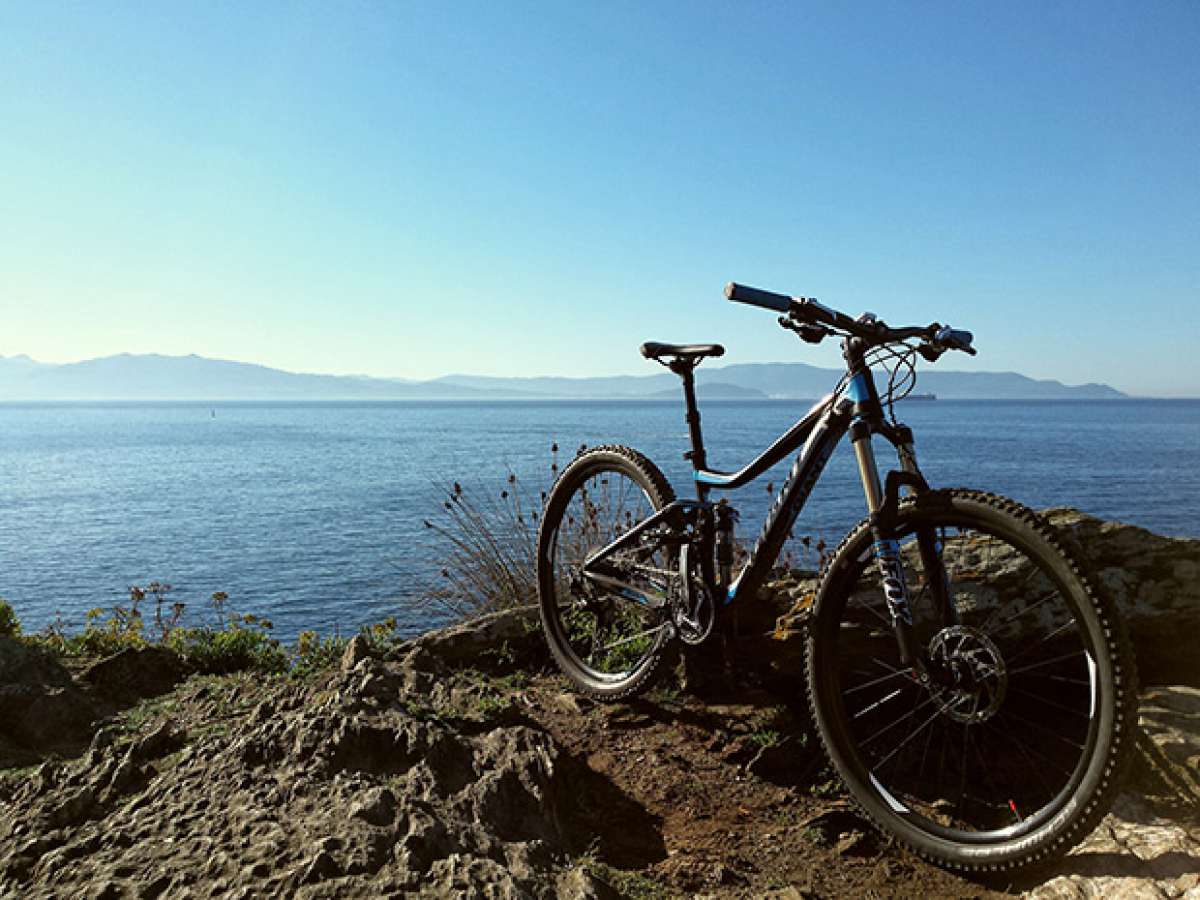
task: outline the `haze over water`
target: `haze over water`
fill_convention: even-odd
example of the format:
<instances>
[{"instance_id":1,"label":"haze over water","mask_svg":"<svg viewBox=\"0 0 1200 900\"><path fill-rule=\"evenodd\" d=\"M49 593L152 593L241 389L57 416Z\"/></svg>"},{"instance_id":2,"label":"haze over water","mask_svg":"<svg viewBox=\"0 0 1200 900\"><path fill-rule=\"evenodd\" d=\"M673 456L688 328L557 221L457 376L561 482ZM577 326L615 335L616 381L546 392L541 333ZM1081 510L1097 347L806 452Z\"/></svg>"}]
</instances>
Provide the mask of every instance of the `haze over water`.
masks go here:
<instances>
[{"instance_id":1,"label":"haze over water","mask_svg":"<svg viewBox=\"0 0 1200 900\"><path fill-rule=\"evenodd\" d=\"M129 585L162 580L199 616L212 592L227 591L236 610L269 616L283 638L306 628L347 631L393 614L407 633L418 632L435 623L410 600L439 575L438 545L422 522L440 510L439 483L498 495L510 470L534 496L550 484L551 445L557 441L561 466L581 443L627 442L646 453L664 469L680 495L687 494L686 431L680 402L0 404L0 594L14 604L28 631L42 628L57 615L79 626L87 609L123 602ZM1135 401L1095 402L909 402L899 407L901 417L915 428L922 468L933 485L967 485L1008 494L1033 506L1070 505L1169 535L1200 536L1200 401ZM717 468L736 469L764 448L805 410L806 402L701 403L710 461ZM865 511L849 445L841 445L794 530L834 543ZM787 464L732 497L743 514L739 536L752 540L767 509L766 482L780 485ZM881 467L891 462L877 440Z\"/></svg>"}]
</instances>

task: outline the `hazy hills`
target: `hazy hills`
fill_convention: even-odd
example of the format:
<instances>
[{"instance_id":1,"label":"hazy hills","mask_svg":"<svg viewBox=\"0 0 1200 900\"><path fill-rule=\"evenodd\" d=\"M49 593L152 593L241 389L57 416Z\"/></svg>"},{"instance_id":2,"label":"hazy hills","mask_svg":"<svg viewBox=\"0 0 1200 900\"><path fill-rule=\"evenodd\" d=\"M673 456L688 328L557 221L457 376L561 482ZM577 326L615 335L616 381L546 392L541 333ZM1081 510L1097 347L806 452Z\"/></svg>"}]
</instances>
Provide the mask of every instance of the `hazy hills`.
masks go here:
<instances>
[{"instance_id":1,"label":"hazy hills","mask_svg":"<svg viewBox=\"0 0 1200 900\"><path fill-rule=\"evenodd\" d=\"M294 373L254 364L198 357L124 354L67 364L44 364L24 356L0 357L0 401L99 400L365 400L416 399L669 399L679 396L678 379L669 373L597 378L532 377L518 378L452 375L425 381ZM829 392L842 373L800 363L764 363L702 367L697 371L698 394L704 399L814 398ZM936 394L940 399L1111 399L1126 396L1103 383L1069 386L1053 380L1035 380L1016 373L936 371L926 366L920 370L919 391Z\"/></svg>"}]
</instances>

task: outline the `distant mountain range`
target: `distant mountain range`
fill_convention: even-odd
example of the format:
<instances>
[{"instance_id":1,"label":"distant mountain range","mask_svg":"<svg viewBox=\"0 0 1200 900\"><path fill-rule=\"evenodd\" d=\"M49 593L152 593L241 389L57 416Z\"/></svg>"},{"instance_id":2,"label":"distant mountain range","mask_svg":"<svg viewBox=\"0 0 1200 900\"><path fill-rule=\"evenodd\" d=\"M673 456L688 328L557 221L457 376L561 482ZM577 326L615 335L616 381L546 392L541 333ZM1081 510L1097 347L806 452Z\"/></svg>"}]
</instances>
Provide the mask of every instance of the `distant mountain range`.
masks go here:
<instances>
[{"instance_id":1,"label":"distant mountain range","mask_svg":"<svg viewBox=\"0 0 1200 900\"><path fill-rule=\"evenodd\" d=\"M667 399L680 397L678 377L668 373L590 378L540 377L516 378L452 375L426 381L294 373L254 364L198 357L124 354L67 364L43 364L26 356L0 357L0 401L73 400L210 400L575 399ZM840 371L795 363L764 363L704 367L697 371L698 396L710 399L809 399L825 395L840 378ZM1036 380L1016 373L932 371L927 367L920 372L919 390L942 399L1117 399L1127 396L1107 385L1091 383L1072 387L1053 380Z\"/></svg>"}]
</instances>

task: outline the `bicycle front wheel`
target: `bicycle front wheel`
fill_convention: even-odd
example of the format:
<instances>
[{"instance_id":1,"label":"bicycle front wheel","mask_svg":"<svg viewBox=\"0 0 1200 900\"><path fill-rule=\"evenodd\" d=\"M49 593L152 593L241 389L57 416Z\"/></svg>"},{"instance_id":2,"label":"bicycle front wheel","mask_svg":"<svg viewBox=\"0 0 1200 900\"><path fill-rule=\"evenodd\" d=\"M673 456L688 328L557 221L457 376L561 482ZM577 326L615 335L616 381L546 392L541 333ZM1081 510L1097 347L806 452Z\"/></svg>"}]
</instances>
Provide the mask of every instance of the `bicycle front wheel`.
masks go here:
<instances>
[{"instance_id":1,"label":"bicycle front wheel","mask_svg":"<svg viewBox=\"0 0 1200 900\"><path fill-rule=\"evenodd\" d=\"M886 603L880 589L871 534L866 522L850 533L830 562L818 591L808 645L808 683L814 718L827 753L857 803L876 824L920 854L942 864L972 871L1016 868L1068 849L1091 831L1109 807L1129 745L1136 695L1133 654L1110 599L1089 579L1073 553L1046 521L1014 501L977 491L931 491L900 504L897 533L917 644L931 677L924 685L901 665Z\"/></svg>"}]
</instances>

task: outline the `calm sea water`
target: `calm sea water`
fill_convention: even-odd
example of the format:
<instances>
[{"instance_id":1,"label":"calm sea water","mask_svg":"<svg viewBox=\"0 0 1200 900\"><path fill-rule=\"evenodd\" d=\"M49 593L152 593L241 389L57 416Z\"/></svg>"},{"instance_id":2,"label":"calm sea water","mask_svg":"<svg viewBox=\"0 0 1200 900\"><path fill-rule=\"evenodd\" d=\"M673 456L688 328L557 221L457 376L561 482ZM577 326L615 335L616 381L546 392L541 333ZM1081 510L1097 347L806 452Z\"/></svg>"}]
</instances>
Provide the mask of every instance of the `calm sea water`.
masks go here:
<instances>
[{"instance_id":1,"label":"calm sea water","mask_svg":"<svg viewBox=\"0 0 1200 900\"><path fill-rule=\"evenodd\" d=\"M681 493L690 490L681 454L688 442L680 402L0 404L0 594L14 604L28 631L43 627L57 615L78 625L87 609L122 602L129 586L157 579L175 585L173 597L201 610L212 591L227 591L235 608L271 616L283 637L308 627L331 633L394 614L408 633L434 624L411 599L439 573L439 545L422 523L441 508L437 486L459 481L468 489L498 495L510 471L535 493L550 482L551 443L559 443L564 462L581 443L628 442L658 461ZM1037 507L1065 504L1171 535L1200 536L1200 401L1032 402L934 402L904 403L901 417L915 428L922 467L932 484L974 486L1005 493ZM702 409L711 465L736 469L780 434L808 405L796 402L705 403ZM810 500L795 531L833 542L865 512L851 452L842 445ZM787 464L733 495L745 537L758 530L769 499L764 484L782 482Z\"/></svg>"}]
</instances>

